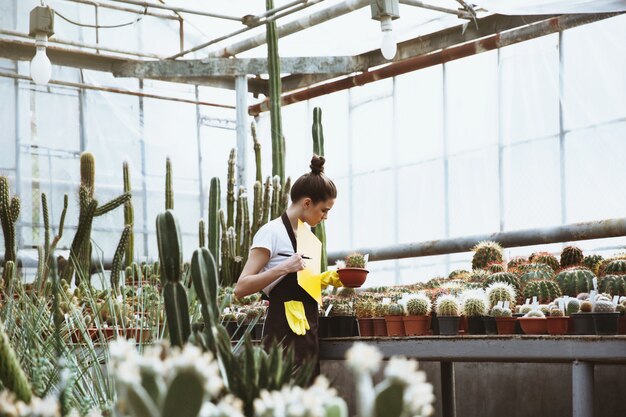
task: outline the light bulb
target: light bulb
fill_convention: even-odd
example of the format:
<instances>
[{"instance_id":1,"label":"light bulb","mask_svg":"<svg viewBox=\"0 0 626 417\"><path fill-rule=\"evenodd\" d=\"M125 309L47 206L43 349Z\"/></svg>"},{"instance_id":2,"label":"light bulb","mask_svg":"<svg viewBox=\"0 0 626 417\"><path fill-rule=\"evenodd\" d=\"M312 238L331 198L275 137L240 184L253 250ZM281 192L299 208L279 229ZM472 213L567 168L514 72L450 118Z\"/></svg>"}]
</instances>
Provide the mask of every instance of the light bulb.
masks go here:
<instances>
[{"instance_id":1,"label":"light bulb","mask_svg":"<svg viewBox=\"0 0 626 417\"><path fill-rule=\"evenodd\" d=\"M36 34L36 53L34 57L31 61L30 67L31 77L35 84L40 85L44 85L48 83L51 77L52 68L51 63L46 54L47 38L46 34Z\"/></svg>"},{"instance_id":2,"label":"light bulb","mask_svg":"<svg viewBox=\"0 0 626 417\"><path fill-rule=\"evenodd\" d=\"M380 47L383 57L388 60L392 60L395 56L397 51L397 47L395 38L392 31L392 18L389 16L385 16L380 19L381 25L381 29L383 34Z\"/></svg>"}]
</instances>

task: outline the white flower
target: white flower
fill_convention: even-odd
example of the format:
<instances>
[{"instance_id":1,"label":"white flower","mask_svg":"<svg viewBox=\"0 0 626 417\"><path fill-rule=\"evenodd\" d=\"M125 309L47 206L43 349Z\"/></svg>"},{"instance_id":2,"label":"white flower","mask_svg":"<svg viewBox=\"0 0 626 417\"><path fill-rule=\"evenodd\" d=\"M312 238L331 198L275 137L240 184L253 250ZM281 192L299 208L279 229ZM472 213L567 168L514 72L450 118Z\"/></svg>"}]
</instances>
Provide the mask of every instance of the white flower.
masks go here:
<instances>
[{"instance_id":1,"label":"white flower","mask_svg":"<svg viewBox=\"0 0 626 417\"><path fill-rule=\"evenodd\" d=\"M378 369L383 356L378 349L361 342L357 342L346 352L346 362L347 366L357 373L361 373L365 372L370 373L375 373Z\"/></svg>"}]
</instances>

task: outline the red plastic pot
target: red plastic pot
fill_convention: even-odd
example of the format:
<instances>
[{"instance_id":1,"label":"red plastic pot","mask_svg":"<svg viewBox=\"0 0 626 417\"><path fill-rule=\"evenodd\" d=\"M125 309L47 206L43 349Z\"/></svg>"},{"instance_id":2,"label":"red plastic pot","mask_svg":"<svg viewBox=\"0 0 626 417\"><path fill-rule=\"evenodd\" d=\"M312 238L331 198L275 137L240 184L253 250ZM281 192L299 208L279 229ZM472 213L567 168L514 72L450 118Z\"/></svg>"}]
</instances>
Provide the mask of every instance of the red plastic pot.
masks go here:
<instances>
[{"instance_id":1,"label":"red plastic pot","mask_svg":"<svg viewBox=\"0 0 626 417\"><path fill-rule=\"evenodd\" d=\"M361 268L342 268L337 270L338 275L340 280L344 286L353 288L357 288L362 286L366 279L367 275L369 272L368 270Z\"/></svg>"},{"instance_id":2,"label":"red plastic pot","mask_svg":"<svg viewBox=\"0 0 626 417\"><path fill-rule=\"evenodd\" d=\"M410 336L417 336L424 335L428 334L429 328L429 316L421 315L423 316L403 316L403 320L405 335Z\"/></svg>"},{"instance_id":3,"label":"red plastic pot","mask_svg":"<svg viewBox=\"0 0 626 417\"><path fill-rule=\"evenodd\" d=\"M498 334L503 335L507 335L516 334L515 329L517 321L517 317L499 317L495 318Z\"/></svg>"},{"instance_id":4,"label":"red plastic pot","mask_svg":"<svg viewBox=\"0 0 626 417\"><path fill-rule=\"evenodd\" d=\"M525 334L529 335L540 334L547 334L547 319L544 317L519 317L518 321L521 327Z\"/></svg>"},{"instance_id":5,"label":"red plastic pot","mask_svg":"<svg viewBox=\"0 0 626 417\"><path fill-rule=\"evenodd\" d=\"M403 320L403 316L385 316L384 319L386 323L387 331L388 336L395 336L393 337L405 336L404 324Z\"/></svg>"},{"instance_id":6,"label":"red plastic pot","mask_svg":"<svg viewBox=\"0 0 626 417\"><path fill-rule=\"evenodd\" d=\"M371 318L358 318L359 333L361 337L369 337L374 336L374 328L373 319Z\"/></svg>"},{"instance_id":7,"label":"red plastic pot","mask_svg":"<svg viewBox=\"0 0 626 417\"><path fill-rule=\"evenodd\" d=\"M547 317L547 330L548 334L553 335L562 335L568 333L569 321L569 316L562 316L560 317Z\"/></svg>"},{"instance_id":8,"label":"red plastic pot","mask_svg":"<svg viewBox=\"0 0 626 417\"><path fill-rule=\"evenodd\" d=\"M387 325L385 319L381 317L376 317L372 319L373 323L374 336L382 337L386 337L388 335L387 332Z\"/></svg>"}]
</instances>

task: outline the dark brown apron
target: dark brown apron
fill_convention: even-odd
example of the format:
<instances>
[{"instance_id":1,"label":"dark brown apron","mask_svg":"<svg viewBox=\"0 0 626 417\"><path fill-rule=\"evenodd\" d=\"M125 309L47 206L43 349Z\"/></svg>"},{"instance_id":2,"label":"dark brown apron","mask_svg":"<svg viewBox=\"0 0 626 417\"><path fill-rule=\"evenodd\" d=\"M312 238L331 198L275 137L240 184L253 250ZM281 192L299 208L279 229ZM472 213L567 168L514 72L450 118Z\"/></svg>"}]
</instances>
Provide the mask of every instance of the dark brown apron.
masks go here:
<instances>
[{"instance_id":1,"label":"dark brown apron","mask_svg":"<svg viewBox=\"0 0 626 417\"><path fill-rule=\"evenodd\" d=\"M289 273L269 292L269 306L263 330L263 343L266 350L274 340L285 347L293 345L296 363L301 364L307 359L311 359L317 362L313 377L319 374L319 363L318 354L319 350L318 335L318 303L297 283L297 273ZM284 303L288 301L299 301L303 303L305 312L310 328L304 336L296 335L289 326L285 313ZM297 242L291 224L287 215L283 213L281 218L287 231L293 246L294 252L297 252Z\"/></svg>"}]
</instances>

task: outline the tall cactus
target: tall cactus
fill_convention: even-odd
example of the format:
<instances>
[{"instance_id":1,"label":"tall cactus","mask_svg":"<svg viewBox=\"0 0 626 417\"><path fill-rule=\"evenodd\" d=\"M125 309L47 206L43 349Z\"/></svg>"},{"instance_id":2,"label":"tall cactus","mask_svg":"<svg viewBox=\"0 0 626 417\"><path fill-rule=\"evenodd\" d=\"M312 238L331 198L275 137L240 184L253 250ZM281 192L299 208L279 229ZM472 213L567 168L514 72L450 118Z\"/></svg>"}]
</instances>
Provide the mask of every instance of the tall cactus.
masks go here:
<instances>
[{"instance_id":1,"label":"tall cactus","mask_svg":"<svg viewBox=\"0 0 626 417\"><path fill-rule=\"evenodd\" d=\"M72 242L70 253L70 259L63 271L63 279L69 283L78 265L78 272L75 277L76 286L80 285L81 278L81 274L85 274L85 278L89 278L91 267L91 233L94 217L98 217L103 215L130 201L131 197L131 193L124 193L105 204L98 207L98 201L94 198L95 184L95 160L94 155L88 152L83 152L80 159L81 184L79 188L79 201L80 205L79 214L79 222L76 233Z\"/></svg>"},{"instance_id":2,"label":"tall cactus","mask_svg":"<svg viewBox=\"0 0 626 417\"><path fill-rule=\"evenodd\" d=\"M281 198L281 178L275 175L273 179L272 190L271 208L270 211L271 215L270 220L274 219L280 216L281 213L279 213Z\"/></svg>"},{"instance_id":3,"label":"tall cactus","mask_svg":"<svg viewBox=\"0 0 626 417\"><path fill-rule=\"evenodd\" d=\"M20 208L20 201L18 197L10 197L10 190L8 178L2 176L0 179L0 219L3 231L5 244L5 252L4 259L5 263L9 261L16 262L16 237L15 224L19 216Z\"/></svg>"},{"instance_id":4,"label":"tall cactus","mask_svg":"<svg viewBox=\"0 0 626 417\"><path fill-rule=\"evenodd\" d=\"M253 121L251 124L251 130L253 141L253 147L255 155L256 172L255 181L262 183L263 179L262 174L261 148L261 145L257 137L256 125Z\"/></svg>"},{"instance_id":5,"label":"tall cactus","mask_svg":"<svg viewBox=\"0 0 626 417\"><path fill-rule=\"evenodd\" d=\"M251 224L250 220L248 203L247 199L247 195L245 193L240 196L239 204L242 206L242 214L243 218L242 225L242 234L240 238L241 247L240 248L239 253L243 259L243 265L247 260L251 243Z\"/></svg>"},{"instance_id":6,"label":"tall cactus","mask_svg":"<svg viewBox=\"0 0 626 417\"><path fill-rule=\"evenodd\" d=\"M208 248L216 262L219 262L220 255L220 225L219 221L220 201L220 181L218 177L213 177L210 182L208 212ZM218 264L218 270L219 268L219 263Z\"/></svg>"},{"instance_id":7,"label":"tall cactus","mask_svg":"<svg viewBox=\"0 0 626 417\"><path fill-rule=\"evenodd\" d=\"M161 278L163 286L164 301L171 341L172 345L182 347L187 340L191 332L187 297L185 289L181 282L182 268L182 241L178 222L172 210L167 210L157 216L156 222L158 247L161 270Z\"/></svg>"},{"instance_id":8,"label":"tall cactus","mask_svg":"<svg viewBox=\"0 0 626 417\"><path fill-rule=\"evenodd\" d=\"M31 402L32 391L26 375L21 367L15 352L11 346L9 338L4 329L4 324L0 321L0 362L3 366L0 366L0 380L3 386L14 393L18 399L27 404ZM13 264L12 260L7 262Z\"/></svg>"},{"instance_id":9,"label":"tall cactus","mask_svg":"<svg viewBox=\"0 0 626 417\"><path fill-rule=\"evenodd\" d=\"M318 155L324 157L324 141L322 121L322 109L316 106L313 111L313 123L312 127L313 147L313 152ZM326 246L326 235L324 222L322 222L313 228L314 233L322 243L321 266L321 271L326 271L328 267L327 251Z\"/></svg>"},{"instance_id":10,"label":"tall cactus","mask_svg":"<svg viewBox=\"0 0 626 417\"><path fill-rule=\"evenodd\" d=\"M205 232L206 234L205 227L205 223L203 219L199 219L199 247L205 247L206 243L205 241L206 237Z\"/></svg>"},{"instance_id":11,"label":"tall cactus","mask_svg":"<svg viewBox=\"0 0 626 417\"><path fill-rule=\"evenodd\" d=\"M286 211L289 205L290 198L291 182L291 177L288 177L282 190L280 206L279 213L279 215Z\"/></svg>"},{"instance_id":12,"label":"tall cactus","mask_svg":"<svg viewBox=\"0 0 626 417\"><path fill-rule=\"evenodd\" d=\"M122 233L115 252L113 257L111 270L110 275L110 282L112 290L116 293L119 291L119 277L124 255L127 251L127 247L130 242L130 236L132 232L132 225L126 225ZM130 266L126 267L130 269Z\"/></svg>"},{"instance_id":13,"label":"tall cactus","mask_svg":"<svg viewBox=\"0 0 626 417\"><path fill-rule=\"evenodd\" d=\"M64 193L64 203L59 224L58 231L51 243L50 240L50 233L49 212L47 196L44 192L41 195L43 216L45 233L45 243L44 248L45 264L42 275L38 277L40 291L44 289L51 270L54 277L56 274L56 263L54 259L54 253L57 245L63 235L64 225L68 207L68 195Z\"/></svg>"},{"instance_id":14,"label":"tall cactus","mask_svg":"<svg viewBox=\"0 0 626 417\"><path fill-rule=\"evenodd\" d=\"M267 177L264 188L263 205L262 207L261 220L259 227L265 224L269 221L270 213L270 208L272 188L271 178Z\"/></svg>"},{"instance_id":15,"label":"tall cactus","mask_svg":"<svg viewBox=\"0 0 626 417\"><path fill-rule=\"evenodd\" d=\"M228 163L227 186L227 227L234 227L235 194L235 187L236 183L235 172L236 155L236 151L233 147L230 152Z\"/></svg>"},{"instance_id":16,"label":"tall cactus","mask_svg":"<svg viewBox=\"0 0 626 417\"><path fill-rule=\"evenodd\" d=\"M232 278L230 274L231 268L231 261L230 263L231 255L229 249L227 234L228 227L226 222L224 210L219 210L219 217L221 232L221 255L220 284L222 286L228 286L232 282Z\"/></svg>"},{"instance_id":17,"label":"tall cactus","mask_svg":"<svg viewBox=\"0 0 626 417\"><path fill-rule=\"evenodd\" d=\"M124 204L124 223L126 226L130 226L130 230L128 238L128 242L125 254L125 266L131 266L134 258L134 210L131 199ZM129 164L126 160L123 164L123 174L124 194L131 194L131 186Z\"/></svg>"},{"instance_id":18,"label":"tall cactus","mask_svg":"<svg viewBox=\"0 0 626 417\"><path fill-rule=\"evenodd\" d=\"M257 180L254 185L253 210L252 222L251 229L251 234L254 235L260 227L262 219L263 195L263 187L262 182Z\"/></svg>"},{"instance_id":19,"label":"tall cactus","mask_svg":"<svg viewBox=\"0 0 626 417\"><path fill-rule=\"evenodd\" d=\"M174 210L174 199L172 181L172 169L170 157L166 157L166 172L165 207L166 210Z\"/></svg>"},{"instance_id":20,"label":"tall cactus","mask_svg":"<svg viewBox=\"0 0 626 417\"><path fill-rule=\"evenodd\" d=\"M284 180L285 176L284 157L285 159L285 144L282 127L281 106L281 95L282 91L280 71L280 58L278 52L278 40L277 25L275 21L271 21L266 24L266 37L268 52L269 91L270 111L270 115L272 143L272 176L277 176ZM274 6L273 0L266 0L266 9L271 10Z\"/></svg>"}]
</instances>

